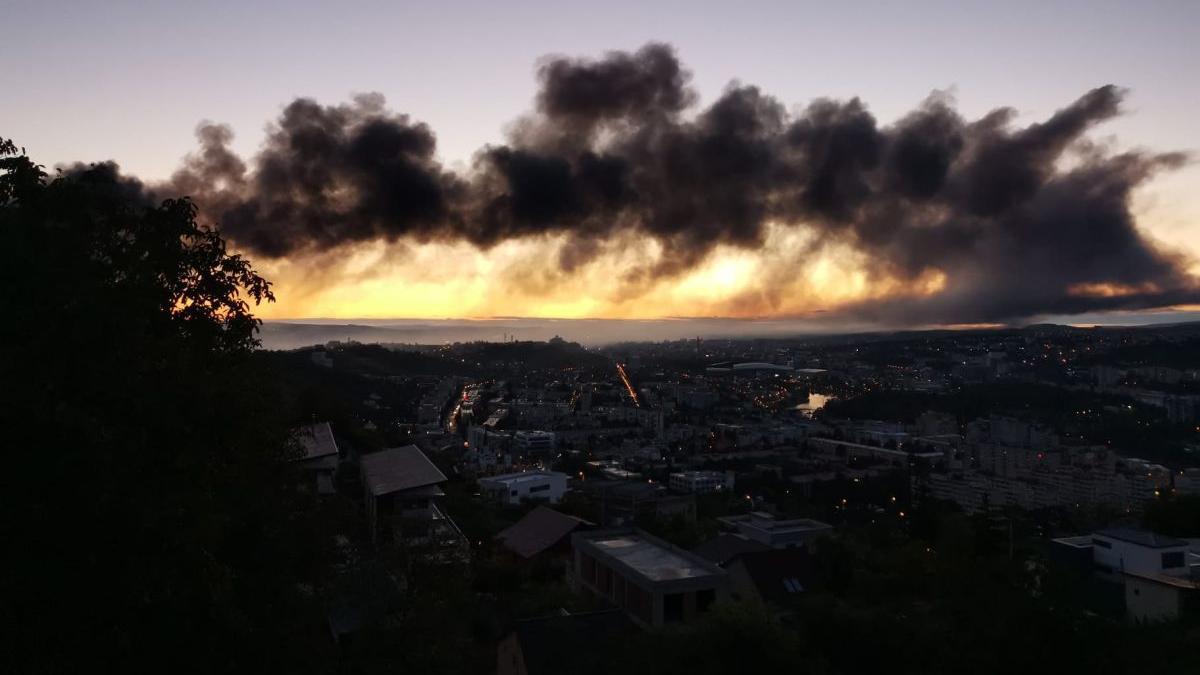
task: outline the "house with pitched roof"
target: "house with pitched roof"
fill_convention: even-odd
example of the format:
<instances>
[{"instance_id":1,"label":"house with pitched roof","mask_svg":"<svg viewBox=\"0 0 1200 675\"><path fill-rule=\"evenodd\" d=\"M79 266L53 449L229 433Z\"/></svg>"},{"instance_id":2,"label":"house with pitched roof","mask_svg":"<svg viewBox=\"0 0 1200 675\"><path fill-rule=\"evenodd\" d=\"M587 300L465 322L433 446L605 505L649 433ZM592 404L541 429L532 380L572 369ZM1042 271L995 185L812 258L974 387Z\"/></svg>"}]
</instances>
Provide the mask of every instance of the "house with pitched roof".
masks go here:
<instances>
[{"instance_id":1,"label":"house with pitched roof","mask_svg":"<svg viewBox=\"0 0 1200 675\"><path fill-rule=\"evenodd\" d=\"M333 479L340 460L340 453L329 422L315 424L303 426L293 430L293 436L298 444L302 454L292 460L311 478L311 483L318 494L329 495L335 492Z\"/></svg>"},{"instance_id":2,"label":"house with pitched roof","mask_svg":"<svg viewBox=\"0 0 1200 675\"><path fill-rule=\"evenodd\" d=\"M571 554L570 539L572 532L593 528L594 524L586 520L559 512L545 506L538 506L516 523L500 532L496 537L501 546L512 555L522 560L529 560L537 558L558 557L569 559Z\"/></svg>"},{"instance_id":3,"label":"house with pitched roof","mask_svg":"<svg viewBox=\"0 0 1200 675\"><path fill-rule=\"evenodd\" d=\"M360 460L361 472L368 523L372 541L377 546L395 544L410 548L418 547L443 548L465 548L467 541L457 526L438 504L439 499L445 495L440 486L448 479L416 445L409 445L363 455Z\"/></svg>"}]
</instances>

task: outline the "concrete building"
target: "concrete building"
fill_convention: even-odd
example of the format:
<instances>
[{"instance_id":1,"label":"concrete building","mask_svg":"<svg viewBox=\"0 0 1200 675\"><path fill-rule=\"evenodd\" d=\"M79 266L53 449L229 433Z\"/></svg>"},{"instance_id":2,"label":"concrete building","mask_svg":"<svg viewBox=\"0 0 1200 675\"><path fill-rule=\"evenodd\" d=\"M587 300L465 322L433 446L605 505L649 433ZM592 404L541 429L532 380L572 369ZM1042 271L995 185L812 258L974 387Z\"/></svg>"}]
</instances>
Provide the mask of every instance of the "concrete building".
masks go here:
<instances>
[{"instance_id":1,"label":"concrete building","mask_svg":"<svg viewBox=\"0 0 1200 675\"><path fill-rule=\"evenodd\" d=\"M832 526L822 522L805 518L779 520L769 513L753 512L748 514L718 518L720 522L747 538L774 549L795 548L807 546L811 542L832 533Z\"/></svg>"},{"instance_id":2,"label":"concrete building","mask_svg":"<svg viewBox=\"0 0 1200 675\"><path fill-rule=\"evenodd\" d=\"M1053 539L1059 558L1073 562L1083 574L1091 573L1102 585L1116 589L1116 594L1122 598L1126 616L1136 621L1159 621L1176 619L1182 614L1200 611L1200 552L1190 550L1191 543L1187 540L1164 536L1143 530L1123 529L1101 530L1090 535Z\"/></svg>"},{"instance_id":3,"label":"concrete building","mask_svg":"<svg viewBox=\"0 0 1200 675\"><path fill-rule=\"evenodd\" d=\"M948 473L936 472L914 479L914 487L934 498L953 501L969 513L1012 506L1028 509L1068 506L1093 506L1103 504L1138 512L1162 490L1168 489L1170 474L1126 470L1118 471L1108 467L1047 466L1037 469L1018 468L1011 477L970 470Z\"/></svg>"},{"instance_id":4,"label":"concrete building","mask_svg":"<svg viewBox=\"0 0 1200 675\"><path fill-rule=\"evenodd\" d=\"M1187 577L1190 573L1188 562L1188 541L1164 536L1141 530L1125 529L1110 529L1097 532L1092 535L1093 559L1096 565L1115 571L1146 575L1167 575L1177 577Z\"/></svg>"},{"instance_id":5,"label":"concrete building","mask_svg":"<svg viewBox=\"0 0 1200 675\"><path fill-rule=\"evenodd\" d=\"M735 473L731 471L722 472L712 471L686 471L669 474L669 485L672 490L685 493L707 493L727 491L733 490Z\"/></svg>"},{"instance_id":6,"label":"concrete building","mask_svg":"<svg viewBox=\"0 0 1200 675\"><path fill-rule=\"evenodd\" d=\"M636 529L617 529L573 533L574 564L569 577L572 587L607 599L623 609L634 622L644 627L658 627L692 620L728 594L728 577L726 571L703 558Z\"/></svg>"},{"instance_id":7,"label":"concrete building","mask_svg":"<svg viewBox=\"0 0 1200 675\"><path fill-rule=\"evenodd\" d=\"M506 474L479 479L480 490L486 495L502 504L515 505L525 501L542 501L553 504L558 503L566 491L567 475L559 472L539 470Z\"/></svg>"},{"instance_id":8,"label":"concrete building","mask_svg":"<svg viewBox=\"0 0 1200 675\"><path fill-rule=\"evenodd\" d=\"M543 431L518 431L513 434L513 452L526 457L533 456L550 456L554 454L556 447L556 438L554 433Z\"/></svg>"},{"instance_id":9,"label":"concrete building","mask_svg":"<svg viewBox=\"0 0 1200 675\"><path fill-rule=\"evenodd\" d=\"M650 517L669 520L679 516L689 522L694 522L696 517L696 500L694 495L671 494L664 486L643 480L620 480L588 479L581 483L582 490L593 504L600 519L600 524L612 526L629 524L641 517Z\"/></svg>"},{"instance_id":10,"label":"concrete building","mask_svg":"<svg viewBox=\"0 0 1200 675\"><path fill-rule=\"evenodd\" d=\"M851 465L870 462L905 469L916 466L933 466L944 463L947 454L943 451L927 451L909 452L905 450L868 445L830 438L809 438L807 442L808 448L815 455L831 459Z\"/></svg>"}]
</instances>

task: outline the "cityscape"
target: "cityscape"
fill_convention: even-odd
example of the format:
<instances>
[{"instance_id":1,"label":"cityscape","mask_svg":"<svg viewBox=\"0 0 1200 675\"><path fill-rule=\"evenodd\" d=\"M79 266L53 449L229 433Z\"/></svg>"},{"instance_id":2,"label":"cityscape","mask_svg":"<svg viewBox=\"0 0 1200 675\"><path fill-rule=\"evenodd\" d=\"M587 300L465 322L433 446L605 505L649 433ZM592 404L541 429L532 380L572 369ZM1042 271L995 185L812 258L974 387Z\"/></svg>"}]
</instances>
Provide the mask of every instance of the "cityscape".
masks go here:
<instances>
[{"instance_id":1,"label":"cityscape","mask_svg":"<svg viewBox=\"0 0 1200 675\"><path fill-rule=\"evenodd\" d=\"M1026 564L1035 584L1060 574L1089 589L1078 608L1133 622L1179 621L1195 611L1200 588L1198 539L1154 531L1188 526L1165 513L1200 499L1200 324L1179 325L1121 328L1034 325L1019 329L896 333L797 339L696 339L587 348L555 336L546 341L473 342L434 346L337 342L277 354L303 381L345 400L337 419L304 426L299 437L328 439L305 445L319 493L357 495L359 475L372 499L374 459L438 464L414 493L436 536L403 534L414 516L408 504L386 521L373 514L367 529L403 549L467 564L473 545L506 563L554 565L554 583L623 611L631 623L646 629L694 619L720 595L762 602L781 618L802 610L797 593L823 582L813 566L830 537L886 536L937 545L929 519L960 518L993 538L991 555ZM518 665L500 663L501 672L522 672L521 651L547 647L522 644L523 630L547 620L528 616L500 643ZM591 612L554 618L557 629L590 632L598 618ZM407 503L405 482L391 508Z\"/></svg>"}]
</instances>

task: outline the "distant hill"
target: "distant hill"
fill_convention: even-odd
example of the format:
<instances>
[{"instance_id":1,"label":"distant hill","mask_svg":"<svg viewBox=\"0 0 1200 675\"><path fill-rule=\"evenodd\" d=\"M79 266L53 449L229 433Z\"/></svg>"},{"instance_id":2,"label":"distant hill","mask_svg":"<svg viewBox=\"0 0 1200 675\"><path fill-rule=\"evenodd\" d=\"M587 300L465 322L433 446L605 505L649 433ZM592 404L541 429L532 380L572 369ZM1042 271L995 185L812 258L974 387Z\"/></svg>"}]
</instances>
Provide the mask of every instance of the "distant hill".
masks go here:
<instances>
[{"instance_id":1,"label":"distant hill","mask_svg":"<svg viewBox=\"0 0 1200 675\"><path fill-rule=\"evenodd\" d=\"M814 342L882 342L932 338L959 333L990 334L1044 333L1065 334L1093 330L1127 330L1186 333L1200 330L1200 322L1185 321L1122 325L1116 324L1084 328L1058 323L1041 323L1018 328L863 330L798 320L752 320L707 318L642 320L503 318L499 319L395 320L363 320L345 323L324 320L264 322L260 335L264 349L289 350L336 341L370 344L425 345L477 342L543 342L557 335L588 346L701 338L708 339L808 340ZM1182 312L1170 315L1185 319L1193 317L1195 313Z\"/></svg>"}]
</instances>

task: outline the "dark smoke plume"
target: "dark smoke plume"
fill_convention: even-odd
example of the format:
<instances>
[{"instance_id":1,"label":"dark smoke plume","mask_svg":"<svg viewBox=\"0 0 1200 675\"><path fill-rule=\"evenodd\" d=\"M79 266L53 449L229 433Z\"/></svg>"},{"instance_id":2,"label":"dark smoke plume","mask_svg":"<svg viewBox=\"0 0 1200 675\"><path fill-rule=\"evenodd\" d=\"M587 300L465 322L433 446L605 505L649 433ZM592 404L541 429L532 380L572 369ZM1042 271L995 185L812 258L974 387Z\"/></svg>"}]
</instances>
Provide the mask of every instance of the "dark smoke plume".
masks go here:
<instances>
[{"instance_id":1,"label":"dark smoke plume","mask_svg":"<svg viewBox=\"0 0 1200 675\"><path fill-rule=\"evenodd\" d=\"M1005 321L1043 314L1164 306L1200 300L1197 285L1181 255L1161 250L1141 234L1130 211L1131 193L1157 171L1180 166L1183 154L1106 153L1086 144L1086 132L1120 113L1123 92L1111 85L1094 89L1042 122L1014 129L1014 110L1001 108L973 121L961 118L948 98L936 94L893 125L881 127L862 102L818 99L796 115L756 87L733 84L709 107L697 111L689 74L667 45L651 44L634 53L613 52L598 60L550 59L540 67L535 111L515 125L508 144L481 149L467 175L456 175L438 164L434 134L426 125L387 110L380 95L359 96L349 105L327 107L302 98L286 106L256 157L247 163L229 150L230 130L206 123L198 129L200 148L158 192L191 194L231 240L261 256L299 255L369 240L467 241L484 249L509 239L565 234L571 237L559 262L564 272L586 262L615 236L633 233L656 239L666 254L652 268L634 271L648 278L679 274L702 262L715 246L762 247L768 222L808 228L820 242L844 243L871 257L876 275L911 281L934 271L945 276L944 288L932 296L850 308L858 313L907 322Z\"/></svg>"}]
</instances>

